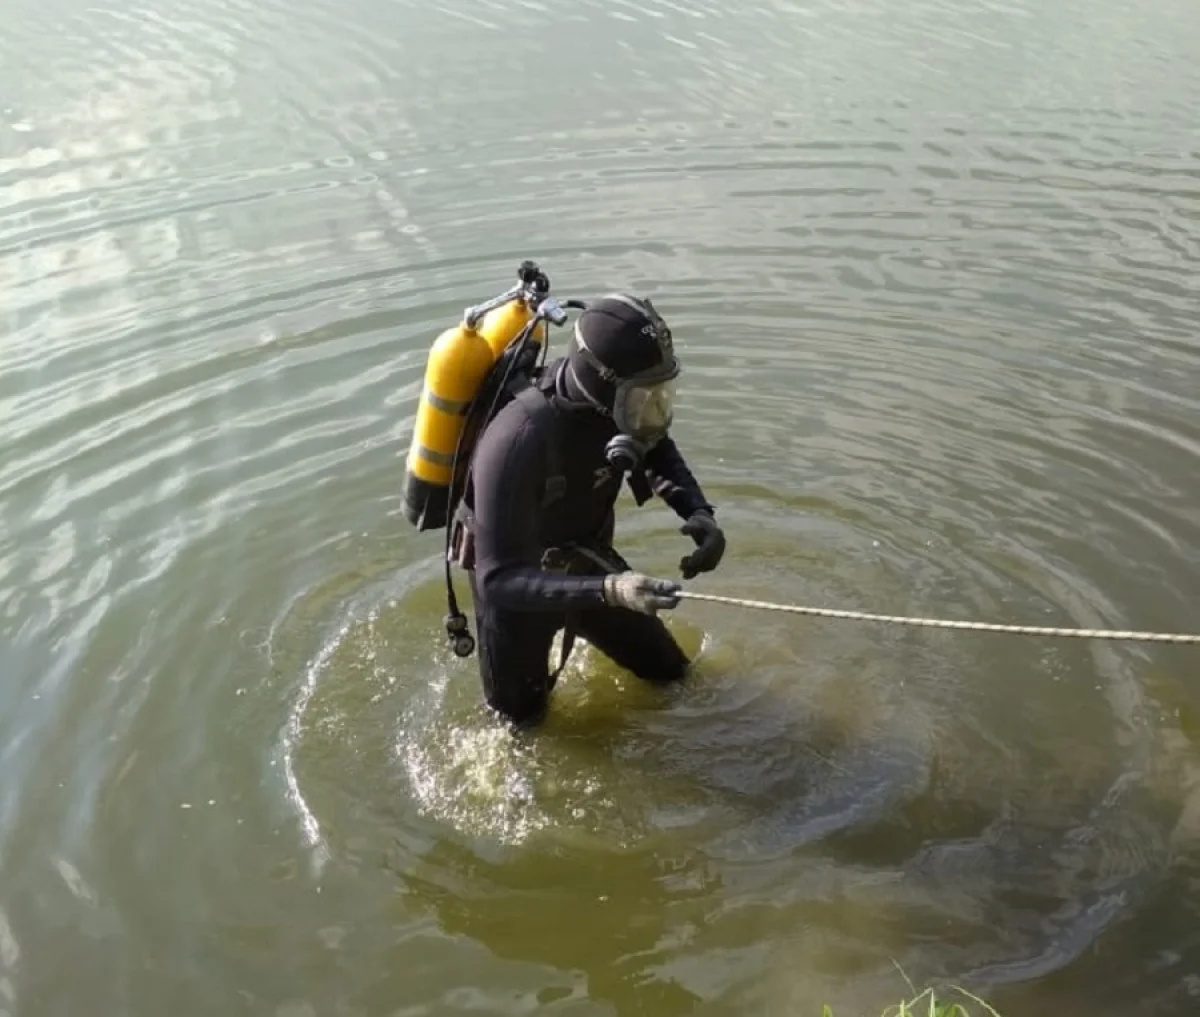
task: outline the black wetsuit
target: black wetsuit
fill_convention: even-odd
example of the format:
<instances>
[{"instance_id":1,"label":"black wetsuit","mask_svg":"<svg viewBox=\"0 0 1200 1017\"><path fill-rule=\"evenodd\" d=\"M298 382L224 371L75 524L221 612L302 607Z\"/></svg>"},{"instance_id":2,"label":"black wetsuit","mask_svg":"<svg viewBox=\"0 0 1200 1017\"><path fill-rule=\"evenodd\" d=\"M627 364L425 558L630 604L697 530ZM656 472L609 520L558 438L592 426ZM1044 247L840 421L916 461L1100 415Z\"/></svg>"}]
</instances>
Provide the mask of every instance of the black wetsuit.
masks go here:
<instances>
[{"instance_id":1,"label":"black wetsuit","mask_svg":"<svg viewBox=\"0 0 1200 1017\"><path fill-rule=\"evenodd\" d=\"M621 476L607 463L603 449L616 430L610 418L563 399L562 360L551 363L538 383L537 399L549 398L552 411L537 411L522 399L515 399L499 411L478 440L464 501L472 518L474 568L471 575L484 695L490 706L516 722L536 721L545 710L554 681L548 656L555 633L567 624L619 665L646 680L664 682L682 679L690 662L662 622L652 615L605 605L602 592L603 568L587 567L588 574L566 574L542 568L545 551L579 543L601 549L617 569L629 568L611 548ZM700 509L713 510L671 438L665 437L646 455L644 499L653 491L683 519ZM566 481L556 488L557 500L544 505L551 476ZM557 456L550 454L550 442L557 442Z\"/></svg>"}]
</instances>

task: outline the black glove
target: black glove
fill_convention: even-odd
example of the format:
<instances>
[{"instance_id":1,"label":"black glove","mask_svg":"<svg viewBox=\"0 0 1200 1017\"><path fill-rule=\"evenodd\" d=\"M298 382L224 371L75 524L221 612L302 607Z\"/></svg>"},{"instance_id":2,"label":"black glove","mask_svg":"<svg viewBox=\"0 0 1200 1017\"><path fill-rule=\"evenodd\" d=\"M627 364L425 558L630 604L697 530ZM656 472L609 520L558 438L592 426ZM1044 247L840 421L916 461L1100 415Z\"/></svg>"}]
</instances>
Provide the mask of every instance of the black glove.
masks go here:
<instances>
[{"instance_id":1,"label":"black glove","mask_svg":"<svg viewBox=\"0 0 1200 1017\"><path fill-rule=\"evenodd\" d=\"M681 559L680 566L684 579L690 579L700 573L714 570L722 559L726 545L725 537L721 528L707 510L699 510L691 515L681 529L681 533L692 536L697 545L697 550Z\"/></svg>"},{"instance_id":2,"label":"black glove","mask_svg":"<svg viewBox=\"0 0 1200 1017\"><path fill-rule=\"evenodd\" d=\"M673 581L655 578L633 571L606 575L603 582L603 594L606 604L653 615L660 610L675 608L679 602L679 585Z\"/></svg>"}]
</instances>

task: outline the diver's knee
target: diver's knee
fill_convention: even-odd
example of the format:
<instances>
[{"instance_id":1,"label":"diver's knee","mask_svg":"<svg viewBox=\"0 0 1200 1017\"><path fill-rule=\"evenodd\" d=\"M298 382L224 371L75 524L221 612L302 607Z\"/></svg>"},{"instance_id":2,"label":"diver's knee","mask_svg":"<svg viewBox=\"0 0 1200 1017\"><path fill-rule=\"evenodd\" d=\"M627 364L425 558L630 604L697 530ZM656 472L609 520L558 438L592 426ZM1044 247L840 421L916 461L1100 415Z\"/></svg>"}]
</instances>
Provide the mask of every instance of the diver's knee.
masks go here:
<instances>
[{"instance_id":1,"label":"diver's knee","mask_svg":"<svg viewBox=\"0 0 1200 1017\"><path fill-rule=\"evenodd\" d=\"M484 681L484 698L489 707L513 726L519 728L535 727L541 723L548 709L550 690L546 685L522 680L517 676L505 675L498 680Z\"/></svg>"},{"instance_id":2,"label":"diver's knee","mask_svg":"<svg viewBox=\"0 0 1200 1017\"><path fill-rule=\"evenodd\" d=\"M501 697L487 697L486 702L490 709L500 718L517 731L533 729L541 725L548 711L548 702L544 700L537 701L528 699L512 700Z\"/></svg>"},{"instance_id":3,"label":"diver's knee","mask_svg":"<svg viewBox=\"0 0 1200 1017\"><path fill-rule=\"evenodd\" d=\"M681 651L676 655L655 659L650 659L639 663L633 672L641 679L656 685L672 685L685 681L691 671L691 662Z\"/></svg>"},{"instance_id":4,"label":"diver's knee","mask_svg":"<svg viewBox=\"0 0 1200 1017\"><path fill-rule=\"evenodd\" d=\"M519 735L535 731L541 727L545 721L548 713L548 703L543 703L539 706L516 712L496 711L498 716L502 719L514 735Z\"/></svg>"}]
</instances>

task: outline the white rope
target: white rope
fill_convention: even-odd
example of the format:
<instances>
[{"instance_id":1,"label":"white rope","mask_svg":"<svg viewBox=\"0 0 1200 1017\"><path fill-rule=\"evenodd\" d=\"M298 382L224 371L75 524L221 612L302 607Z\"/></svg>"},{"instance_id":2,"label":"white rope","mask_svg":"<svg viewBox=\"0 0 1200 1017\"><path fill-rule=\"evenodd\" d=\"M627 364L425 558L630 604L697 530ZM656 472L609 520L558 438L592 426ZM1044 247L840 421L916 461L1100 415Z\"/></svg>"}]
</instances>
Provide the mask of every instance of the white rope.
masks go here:
<instances>
[{"instance_id":1,"label":"white rope","mask_svg":"<svg viewBox=\"0 0 1200 1017\"><path fill-rule=\"evenodd\" d=\"M872 614L857 611L800 606L685 591L680 591L681 599L719 603L742 607L829 618L877 622L909 626L1028 635L1187 644L1200 643L1200 634L1186 634L1143 632L1138 631L1045 627Z\"/></svg>"}]
</instances>

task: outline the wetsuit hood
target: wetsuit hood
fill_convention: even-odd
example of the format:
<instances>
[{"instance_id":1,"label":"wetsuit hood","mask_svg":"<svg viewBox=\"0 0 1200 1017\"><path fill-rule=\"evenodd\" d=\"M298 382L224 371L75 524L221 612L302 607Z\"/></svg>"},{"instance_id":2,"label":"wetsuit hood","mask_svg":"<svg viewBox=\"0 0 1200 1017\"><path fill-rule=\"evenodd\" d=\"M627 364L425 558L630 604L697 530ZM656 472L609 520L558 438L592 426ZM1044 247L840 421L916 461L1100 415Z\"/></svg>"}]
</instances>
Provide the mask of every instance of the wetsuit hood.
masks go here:
<instances>
[{"instance_id":1,"label":"wetsuit hood","mask_svg":"<svg viewBox=\"0 0 1200 1017\"><path fill-rule=\"evenodd\" d=\"M611 417L619 431L651 445L665 434L672 423L676 381L679 371L670 329L648 300L621 294L612 294L588 303L574 325L574 345L567 357L565 386L569 399L586 401L598 412Z\"/></svg>"}]
</instances>

